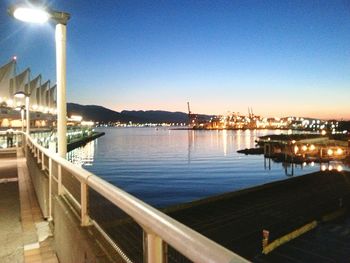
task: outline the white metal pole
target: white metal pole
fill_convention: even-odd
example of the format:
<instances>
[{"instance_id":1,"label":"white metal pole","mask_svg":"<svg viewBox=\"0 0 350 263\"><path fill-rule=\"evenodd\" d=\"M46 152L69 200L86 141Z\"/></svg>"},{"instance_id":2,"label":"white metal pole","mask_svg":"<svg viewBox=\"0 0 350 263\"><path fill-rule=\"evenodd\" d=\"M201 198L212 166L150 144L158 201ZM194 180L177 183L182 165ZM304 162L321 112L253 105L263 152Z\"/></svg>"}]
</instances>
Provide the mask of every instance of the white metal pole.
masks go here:
<instances>
[{"instance_id":1,"label":"white metal pole","mask_svg":"<svg viewBox=\"0 0 350 263\"><path fill-rule=\"evenodd\" d=\"M58 154L65 159L67 151L67 142L66 133L67 129L66 124L66 117L67 113L66 104L66 25L60 24L60 23L56 25L55 37L56 39L56 62L57 84L57 132L58 150Z\"/></svg>"},{"instance_id":2,"label":"white metal pole","mask_svg":"<svg viewBox=\"0 0 350 263\"><path fill-rule=\"evenodd\" d=\"M22 108L20 112L21 112L21 131L24 132L24 109Z\"/></svg>"},{"instance_id":3,"label":"white metal pole","mask_svg":"<svg viewBox=\"0 0 350 263\"><path fill-rule=\"evenodd\" d=\"M29 105L29 96L26 96L25 100L26 106L26 132L28 136L30 132L30 120Z\"/></svg>"}]
</instances>

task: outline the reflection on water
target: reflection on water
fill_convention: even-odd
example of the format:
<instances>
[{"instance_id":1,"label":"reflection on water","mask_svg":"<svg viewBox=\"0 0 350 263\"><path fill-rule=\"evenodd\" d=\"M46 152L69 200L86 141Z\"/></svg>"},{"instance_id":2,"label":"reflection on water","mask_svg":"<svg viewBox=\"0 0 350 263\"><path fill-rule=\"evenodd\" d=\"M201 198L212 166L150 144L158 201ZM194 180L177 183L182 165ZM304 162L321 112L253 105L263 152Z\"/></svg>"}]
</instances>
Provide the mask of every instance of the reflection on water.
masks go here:
<instances>
[{"instance_id":1,"label":"reflection on water","mask_svg":"<svg viewBox=\"0 0 350 263\"><path fill-rule=\"evenodd\" d=\"M304 174L314 171L318 171L323 167L316 163L297 165L292 165L284 163L276 163L259 155L248 155L238 154L236 150L255 147L255 139L260 136L271 134L280 134L280 131L257 130L227 130L217 131L171 130L164 128L105 128L99 130L107 133L96 141L90 143L69 153L70 160L125 190L153 205L162 207L174 204L186 202L222 193L236 190ZM324 164L327 168L337 169L337 164Z\"/></svg>"},{"instance_id":2,"label":"reflection on water","mask_svg":"<svg viewBox=\"0 0 350 263\"><path fill-rule=\"evenodd\" d=\"M71 152L67 153L67 159L74 164L80 167L84 166L84 167L93 165L94 159L94 154L96 146L99 140L95 140L88 143L84 146L77 148Z\"/></svg>"}]
</instances>

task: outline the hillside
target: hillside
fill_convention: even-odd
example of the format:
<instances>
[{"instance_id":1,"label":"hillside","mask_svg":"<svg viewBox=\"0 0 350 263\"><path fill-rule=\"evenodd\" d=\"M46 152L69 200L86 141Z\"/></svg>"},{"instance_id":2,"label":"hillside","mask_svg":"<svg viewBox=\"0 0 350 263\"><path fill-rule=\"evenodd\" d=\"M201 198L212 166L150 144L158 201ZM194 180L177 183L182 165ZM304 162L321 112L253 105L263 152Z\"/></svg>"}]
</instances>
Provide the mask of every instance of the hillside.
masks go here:
<instances>
[{"instance_id":1,"label":"hillside","mask_svg":"<svg viewBox=\"0 0 350 263\"><path fill-rule=\"evenodd\" d=\"M101 106L95 105L82 105L74 103L67 103L67 108L68 116L75 115L81 115L85 120L89 120L101 122L118 122L126 123L130 121L137 123L164 123L162 122L171 123L188 123L188 114L181 112L173 112L157 110L145 111L127 111L117 112L107 108ZM201 115L202 116L210 117L211 116Z\"/></svg>"}]
</instances>

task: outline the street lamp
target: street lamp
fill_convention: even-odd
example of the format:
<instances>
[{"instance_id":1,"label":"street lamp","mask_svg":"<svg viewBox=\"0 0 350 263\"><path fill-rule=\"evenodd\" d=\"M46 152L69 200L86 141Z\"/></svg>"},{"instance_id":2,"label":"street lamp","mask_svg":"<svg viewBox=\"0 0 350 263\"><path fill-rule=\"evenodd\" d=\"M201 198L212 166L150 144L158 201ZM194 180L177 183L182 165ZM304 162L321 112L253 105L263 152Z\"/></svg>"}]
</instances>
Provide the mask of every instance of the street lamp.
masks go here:
<instances>
[{"instance_id":1,"label":"street lamp","mask_svg":"<svg viewBox=\"0 0 350 263\"><path fill-rule=\"evenodd\" d=\"M23 106L19 106L15 108L16 111L20 111L21 115L21 131L24 132L24 116L25 106L21 105Z\"/></svg>"},{"instance_id":2,"label":"street lamp","mask_svg":"<svg viewBox=\"0 0 350 263\"><path fill-rule=\"evenodd\" d=\"M22 91L18 91L20 92L16 92L14 95L15 98L25 98L25 102L26 116L26 134L29 135L30 131L30 119L29 104L29 100L30 94L28 94ZM23 124L22 125L23 127Z\"/></svg>"},{"instance_id":3,"label":"street lamp","mask_svg":"<svg viewBox=\"0 0 350 263\"><path fill-rule=\"evenodd\" d=\"M58 153L61 157L65 158L67 151L67 144L66 131L67 133L66 120L67 111L66 104L66 26L71 14L63 12L51 10L42 6L36 6L27 4L25 5L17 5L10 7L8 11L10 15L19 20L32 23L44 23L50 20L56 24L55 32L56 46L56 68L57 90L57 129L58 149Z\"/></svg>"}]
</instances>

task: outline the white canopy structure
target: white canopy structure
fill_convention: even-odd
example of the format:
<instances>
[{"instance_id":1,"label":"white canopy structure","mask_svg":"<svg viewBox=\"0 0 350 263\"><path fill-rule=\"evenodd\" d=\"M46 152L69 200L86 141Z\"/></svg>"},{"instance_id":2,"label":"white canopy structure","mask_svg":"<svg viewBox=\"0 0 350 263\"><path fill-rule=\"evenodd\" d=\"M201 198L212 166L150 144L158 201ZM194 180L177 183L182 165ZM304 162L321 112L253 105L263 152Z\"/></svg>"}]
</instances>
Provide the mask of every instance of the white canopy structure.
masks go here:
<instances>
[{"instance_id":1,"label":"white canopy structure","mask_svg":"<svg viewBox=\"0 0 350 263\"><path fill-rule=\"evenodd\" d=\"M57 87L55 84L52 88L49 80L42 84L42 78L41 74L31 80L30 75L31 73L30 68L25 69L24 71L17 75L16 74L16 69L17 63L15 58L8 63L0 67L0 106L14 107L24 105L24 99L18 98L14 99L14 94L18 92L23 92L30 95L30 104L31 110L39 111L47 113L53 113L55 112L57 96Z\"/></svg>"},{"instance_id":2,"label":"white canopy structure","mask_svg":"<svg viewBox=\"0 0 350 263\"><path fill-rule=\"evenodd\" d=\"M21 92L26 92L26 87L30 81L30 69L28 68L21 73L10 79L10 95L13 96L16 92L23 91Z\"/></svg>"},{"instance_id":3,"label":"white canopy structure","mask_svg":"<svg viewBox=\"0 0 350 263\"><path fill-rule=\"evenodd\" d=\"M52 112L53 108L56 108L56 99L57 85L55 85L52 87L48 90L47 89L46 98L48 108L49 108Z\"/></svg>"},{"instance_id":4,"label":"white canopy structure","mask_svg":"<svg viewBox=\"0 0 350 263\"><path fill-rule=\"evenodd\" d=\"M39 111L48 111L48 104L46 96L47 91L50 89L50 80L47 81L39 87L37 94L37 99L39 103L38 104Z\"/></svg>"},{"instance_id":5,"label":"white canopy structure","mask_svg":"<svg viewBox=\"0 0 350 263\"><path fill-rule=\"evenodd\" d=\"M16 60L14 59L8 63L1 67L0 68L0 103L4 102L8 104L12 104L12 101L13 97L11 93L10 95L10 81L15 75L16 64Z\"/></svg>"},{"instance_id":6,"label":"white canopy structure","mask_svg":"<svg viewBox=\"0 0 350 263\"><path fill-rule=\"evenodd\" d=\"M30 83L25 86L25 91L30 97L30 104L32 109L36 110L38 107L39 102L37 98L37 94L39 89L41 86L41 81L42 77L43 76L39 75L38 76L30 81Z\"/></svg>"}]
</instances>

